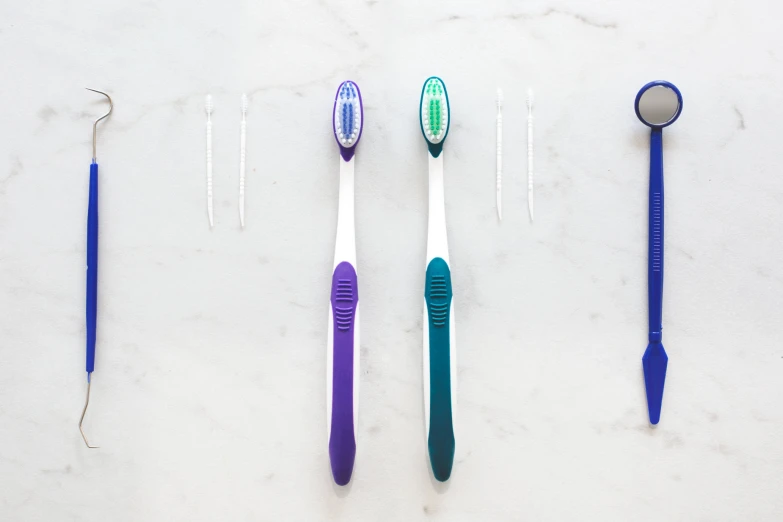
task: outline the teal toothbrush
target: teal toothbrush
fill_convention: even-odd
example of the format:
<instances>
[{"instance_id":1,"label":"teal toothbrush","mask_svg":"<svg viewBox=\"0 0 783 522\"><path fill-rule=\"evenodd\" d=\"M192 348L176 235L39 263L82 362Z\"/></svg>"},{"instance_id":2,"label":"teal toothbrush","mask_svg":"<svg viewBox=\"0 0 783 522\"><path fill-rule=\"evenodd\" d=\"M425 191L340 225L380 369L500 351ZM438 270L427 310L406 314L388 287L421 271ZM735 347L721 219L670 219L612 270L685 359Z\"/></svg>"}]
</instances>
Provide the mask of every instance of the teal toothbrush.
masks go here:
<instances>
[{"instance_id":1,"label":"teal toothbrush","mask_svg":"<svg viewBox=\"0 0 783 522\"><path fill-rule=\"evenodd\" d=\"M429 208L427 258L425 281L423 336L423 372L425 419L427 443L433 474L438 481L447 481L451 475L455 451L454 421L456 402L456 362L455 325L446 226L443 162L443 144L448 134L450 112L447 92L443 81L435 76L425 80L420 101L420 122L422 132L427 142L429 165Z\"/></svg>"}]
</instances>

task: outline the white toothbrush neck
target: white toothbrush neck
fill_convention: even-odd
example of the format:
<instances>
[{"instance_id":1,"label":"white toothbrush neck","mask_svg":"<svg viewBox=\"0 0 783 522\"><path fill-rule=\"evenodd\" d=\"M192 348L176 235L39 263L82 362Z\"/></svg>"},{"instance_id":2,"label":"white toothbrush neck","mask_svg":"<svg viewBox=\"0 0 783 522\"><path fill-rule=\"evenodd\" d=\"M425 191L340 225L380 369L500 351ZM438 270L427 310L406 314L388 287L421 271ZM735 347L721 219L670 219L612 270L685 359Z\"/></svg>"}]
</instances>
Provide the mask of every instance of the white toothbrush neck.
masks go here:
<instances>
[{"instance_id":1,"label":"white toothbrush neck","mask_svg":"<svg viewBox=\"0 0 783 522\"><path fill-rule=\"evenodd\" d=\"M356 268L356 262L354 200L354 156L347 162L340 156L340 180L337 229L335 251L334 267L346 260Z\"/></svg>"},{"instance_id":2,"label":"white toothbrush neck","mask_svg":"<svg viewBox=\"0 0 783 522\"><path fill-rule=\"evenodd\" d=\"M210 227L214 226L213 193L212 153L212 132L211 111L207 111L206 132L206 157L207 191L207 208Z\"/></svg>"},{"instance_id":3,"label":"white toothbrush neck","mask_svg":"<svg viewBox=\"0 0 783 522\"><path fill-rule=\"evenodd\" d=\"M528 158L528 178L529 184L532 188L533 170L533 122L532 107L530 104L528 107L527 128L528 126L528 148L527 152Z\"/></svg>"},{"instance_id":4,"label":"white toothbrush neck","mask_svg":"<svg viewBox=\"0 0 783 522\"><path fill-rule=\"evenodd\" d=\"M427 258L427 264L435 257L443 258L448 264L448 248L446 228L445 197L443 167L443 152L436 159L429 153L429 206L428 229Z\"/></svg>"},{"instance_id":5,"label":"white toothbrush neck","mask_svg":"<svg viewBox=\"0 0 783 522\"><path fill-rule=\"evenodd\" d=\"M243 105L242 112L242 117L240 127L240 162L239 185L239 205L240 221L241 227L245 227L245 189L246 167L246 110Z\"/></svg>"},{"instance_id":6,"label":"white toothbrush neck","mask_svg":"<svg viewBox=\"0 0 783 522\"><path fill-rule=\"evenodd\" d=\"M533 127L534 119L532 109L533 105L532 90L529 90L528 95L528 105L527 130L528 137L527 148L528 170L528 201L529 215L532 223L534 219L534 151L533 144L534 132Z\"/></svg>"}]
</instances>

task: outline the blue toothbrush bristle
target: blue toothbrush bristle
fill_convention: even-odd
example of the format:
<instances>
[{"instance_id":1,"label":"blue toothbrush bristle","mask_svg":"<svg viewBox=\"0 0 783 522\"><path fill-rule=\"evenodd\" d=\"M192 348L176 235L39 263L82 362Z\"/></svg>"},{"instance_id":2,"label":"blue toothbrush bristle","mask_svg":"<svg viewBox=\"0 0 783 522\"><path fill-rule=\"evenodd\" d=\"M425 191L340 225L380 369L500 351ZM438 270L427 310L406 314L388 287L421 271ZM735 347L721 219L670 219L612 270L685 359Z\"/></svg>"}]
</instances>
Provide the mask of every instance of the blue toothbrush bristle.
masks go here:
<instances>
[{"instance_id":1,"label":"blue toothbrush bristle","mask_svg":"<svg viewBox=\"0 0 783 522\"><path fill-rule=\"evenodd\" d=\"M358 92L356 86L350 82L347 82L340 87L337 105L336 120L336 132L339 140L343 145L352 146L357 137L360 124Z\"/></svg>"},{"instance_id":2,"label":"blue toothbrush bristle","mask_svg":"<svg viewBox=\"0 0 783 522\"><path fill-rule=\"evenodd\" d=\"M354 125L353 106L350 102L343 105L342 118L342 127L343 131L346 135L350 135L353 131Z\"/></svg>"}]
</instances>

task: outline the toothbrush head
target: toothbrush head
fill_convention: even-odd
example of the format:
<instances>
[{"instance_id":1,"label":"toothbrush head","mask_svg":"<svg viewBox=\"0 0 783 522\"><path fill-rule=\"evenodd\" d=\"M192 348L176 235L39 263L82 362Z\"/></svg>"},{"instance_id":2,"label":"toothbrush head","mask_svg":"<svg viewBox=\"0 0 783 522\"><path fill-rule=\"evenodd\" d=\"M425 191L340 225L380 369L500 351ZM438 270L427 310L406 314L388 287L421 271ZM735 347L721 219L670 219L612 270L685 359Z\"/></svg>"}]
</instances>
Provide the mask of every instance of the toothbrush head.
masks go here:
<instances>
[{"instance_id":1,"label":"toothbrush head","mask_svg":"<svg viewBox=\"0 0 783 522\"><path fill-rule=\"evenodd\" d=\"M527 108L530 110L533 106L533 102L534 98L532 89L529 88L527 92L527 98L526 100L527 104Z\"/></svg>"},{"instance_id":2,"label":"toothbrush head","mask_svg":"<svg viewBox=\"0 0 783 522\"><path fill-rule=\"evenodd\" d=\"M241 99L241 110L243 115L247 113L248 107L248 98L246 94L242 94Z\"/></svg>"},{"instance_id":3,"label":"toothbrush head","mask_svg":"<svg viewBox=\"0 0 783 522\"><path fill-rule=\"evenodd\" d=\"M430 77L425 81L422 91L420 105L420 121L422 132L428 143L428 148L433 157L438 157L442 150L443 143L448 135L450 120L450 109L446 87L442 80L437 77Z\"/></svg>"},{"instance_id":4,"label":"toothbrush head","mask_svg":"<svg viewBox=\"0 0 783 522\"><path fill-rule=\"evenodd\" d=\"M345 81L338 86L333 111L333 130L340 149L341 155L345 161L349 161L354 155L356 146L361 136L363 123L363 108L361 96L358 86L353 81Z\"/></svg>"},{"instance_id":5,"label":"toothbrush head","mask_svg":"<svg viewBox=\"0 0 783 522\"><path fill-rule=\"evenodd\" d=\"M211 95L207 95L205 101L205 109L207 114L211 116L213 109L213 104L212 97Z\"/></svg>"}]
</instances>

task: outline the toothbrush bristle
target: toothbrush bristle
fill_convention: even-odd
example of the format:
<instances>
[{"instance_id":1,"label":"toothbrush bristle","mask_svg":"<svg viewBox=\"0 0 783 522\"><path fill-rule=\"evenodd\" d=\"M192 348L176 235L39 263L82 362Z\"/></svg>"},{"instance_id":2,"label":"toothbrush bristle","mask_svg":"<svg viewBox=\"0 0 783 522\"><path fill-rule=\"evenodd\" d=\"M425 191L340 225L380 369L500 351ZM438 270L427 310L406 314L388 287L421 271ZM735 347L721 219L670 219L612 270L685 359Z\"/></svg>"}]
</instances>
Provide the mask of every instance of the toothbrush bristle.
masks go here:
<instances>
[{"instance_id":1,"label":"toothbrush bristle","mask_svg":"<svg viewBox=\"0 0 783 522\"><path fill-rule=\"evenodd\" d=\"M213 104L212 97L211 95L207 95L205 101L205 107L207 114L211 114L213 110Z\"/></svg>"},{"instance_id":2,"label":"toothbrush bristle","mask_svg":"<svg viewBox=\"0 0 783 522\"><path fill-rule=\"evenodd\" d=\"M427 140L432 144L436 144L442 141L448 132L449 124L449 106L448 99L443 82L438 78L433 77L426 81L423 89L420 108L421 112L420 116L423 131Z\"/></svg>"},{"instance_id":3,"label":"toothbrush bristle","mask_svg":"<svg viewBox=\"0 0 783 522\"><path fill-rule=\"evenodd\" d=\"M503 100L503 94L501 89L499 87L497 90L497 104L498 108L500 108L502 104Z\"/></svg>"},{"instance_id":4,"label":"toothbrush bristle","mask_svg":"<svg viewBox=\"0 0 783 522\"><path fill-rule=\"evenodd\" d=\"M532 89L529 88L527 94L527 104L528 108L532 108L533 104L533 93Z\"/></svg>"},{"instance_id":5,"label":"toothbrush bristle","mask_svg":"<svg viewBox=\"0 0 783 522\"><path fill-rule=\"evenodd\" d=\"M246 113L248 109L248 99L246 94L242 94L241 101L241 109L243 113Z\"/></svg>"},{"instance_id":6,"label":"toothbrush bristle","mask_svg":"<svg viewBox=\"0 0 783 522\"><path fill-rule=\"evenodd\" d=\"M361 134L362 116L361 98L356 84L350 81L346 81L339 87L335 103L334 118L334 131L339 144L344 147L353 147L357 142Z\"/></svg>"}]
</instances>

